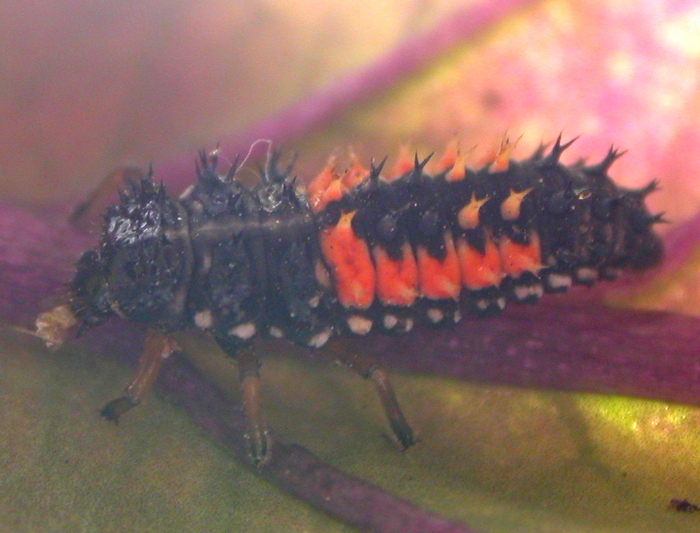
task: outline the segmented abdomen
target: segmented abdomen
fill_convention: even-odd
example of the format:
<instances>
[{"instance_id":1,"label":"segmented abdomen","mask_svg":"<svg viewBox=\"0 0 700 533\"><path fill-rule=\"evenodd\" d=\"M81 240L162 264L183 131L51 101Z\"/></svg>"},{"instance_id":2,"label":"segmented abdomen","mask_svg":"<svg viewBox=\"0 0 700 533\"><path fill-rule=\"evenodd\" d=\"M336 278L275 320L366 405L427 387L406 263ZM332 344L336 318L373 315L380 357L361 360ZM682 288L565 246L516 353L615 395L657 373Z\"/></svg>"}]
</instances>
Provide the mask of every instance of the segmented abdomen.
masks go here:
<instances>
[{"instance_id":1,"label":"segmented abdomen","mask_svg":"<svg viewBox=\"0 0 700 533\"><path fill-rule=\"evenodd\" d=\"M349 331L362 335L377 324L387 330L401 332L411 329L415 319L438 326L458 321L464 308L483 316L500 312L508 301L535 303L545 292L562 292L574 283L591 284L600 278L615 279L620 269L640 263L640 254L651 264L661 250L649 227L659 218L651 216L643 206L643 198L654 186L638 191L621 191L605 174L619 154L613 149L599 165L563 167L557 160L566 146L558 141L546 157L540 149L526 162L509 161L511 146L506 141L499 152L478 170L469 169L455 147L430 167L430 161L400 159L384 176L380 167L363 168L355 157L346 172L336 172L331 162L308 187L309 202L319 226L319 244Z\"/></svg>"},{"instance_id":2,"label":"segmented abdomen","mask_svg":"<svg viewBox=\"0 0 700 533\"><path fill-rule=\"evenodd\" d=\"M382 164L365 169L354 156L348 169L338 173L330 163L304 190L290 177L291 165L282 171L277 166L278 152L271 152L260 184L250 190L235 180L235 164L225 176L217 174L217 154L200 154L197 182L175 201L149 177L130 184L118 204L108 209L99 248L83 255L73 282L73 311L85 327L96 326L115 314L167 331L193 326L211 331L230 352L259 334L288 338L302 344L320 348L334 333L347 332L363 335L375 329L399 333L410 331L417 320L434 326L455 323L465 309L484 316L501 312L507 301L534 302L545 292L561 292L574 283L590 284L599 279L614 279L622 267L645 268L660 260L661 245L651 226L661 219L647 211L643 201L656 184L637 190L621 190L606 174L619 153L612 149L600 163L591 166L559 164L559 155L567 147L558 140L546 156L543 148L521 163L508 159L512 146L505 141L500 150L478 168L473 170L454 146L436 161L401 158L385 173Z\"/></svg>"}]
</instances>

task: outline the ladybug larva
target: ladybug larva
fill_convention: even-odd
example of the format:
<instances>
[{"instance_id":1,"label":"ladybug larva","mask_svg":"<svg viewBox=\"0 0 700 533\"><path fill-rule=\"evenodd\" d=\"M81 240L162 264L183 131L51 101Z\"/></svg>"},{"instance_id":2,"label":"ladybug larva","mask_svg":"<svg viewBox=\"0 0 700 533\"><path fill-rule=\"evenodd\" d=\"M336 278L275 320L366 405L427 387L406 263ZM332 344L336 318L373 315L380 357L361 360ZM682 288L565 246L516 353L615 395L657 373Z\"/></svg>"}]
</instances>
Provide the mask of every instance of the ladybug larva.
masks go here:
<instances>
[{"instance_id":1,"label":"ladybug larva","mask_svg":"<svg viewBox=\"0 0 700 533\"><path fill-rule=\"evenodd\" d=\"M453 325L466 311L481 316L496 316L509 302L534 303L545 293L563 292L572 285L615 279L623 269L645 269L659 262L662 254L661 242L651 227L662 218L649 213L643 201L657 184L634 190L619 188L606 174L611 165L621 154L612 148L599 164L564 166L558 158L571 143L562 144L560 137L548 152L540 147L529 159L517 162L509 158L513 145L507 142L476 170L453 145L437 160L402 157L384 173L385 160L366 169L354 155L347 170L338 173L331 162L303 189L291 175L291 166L279 168L279 152L270 150L259 184L251 189L237 182L235 162L225 175L217 171L217 153L201 153L196 165L198 180L175 200L151 176L129 181L118 202L107 209L98 248L85 252L78 262L68 303L38 317L36 330L49 346L59 346L69 335L101 324L114 315L144 324L149 328L136 374L125 394L102 409L103 416L114 421L141 400L164 360L177 348L169 334L192 327L210 332L222 349L239 362L251 457L257 463L264 462L271 449L259 405L259 362L245 347L259 336L285 338L312 348L321 348L334 335L365 335L374 331L406 335L418 324L436 327ZM415 443L414 433L402 414L385 370L360 353L344 362L375 383L395 437L404 449Z\"/></svg>"}]
</instances>

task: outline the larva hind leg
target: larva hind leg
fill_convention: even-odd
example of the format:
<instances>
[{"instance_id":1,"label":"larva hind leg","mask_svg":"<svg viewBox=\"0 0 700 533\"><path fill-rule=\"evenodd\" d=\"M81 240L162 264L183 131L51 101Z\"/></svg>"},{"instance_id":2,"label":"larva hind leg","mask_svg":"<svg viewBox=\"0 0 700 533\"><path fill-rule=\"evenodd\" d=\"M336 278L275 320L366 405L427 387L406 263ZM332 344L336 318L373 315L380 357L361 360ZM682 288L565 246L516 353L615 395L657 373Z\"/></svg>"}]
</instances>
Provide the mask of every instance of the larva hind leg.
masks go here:
<instances>
[{"instance_id":1,"label":"larva hind leg","mask_svg":"<svg viewBox=\"0 0 700 533\"><path fill-rule=\"evenodd\" d=\"M342 364L348 367L365 379L370 379L374 383L387 418L393 433L404 451L417 442L416 435L404 416L395 394L388 372L370 357L353 350L353 351L341 355L333 354Z\"/></svg>"}]
</instances>

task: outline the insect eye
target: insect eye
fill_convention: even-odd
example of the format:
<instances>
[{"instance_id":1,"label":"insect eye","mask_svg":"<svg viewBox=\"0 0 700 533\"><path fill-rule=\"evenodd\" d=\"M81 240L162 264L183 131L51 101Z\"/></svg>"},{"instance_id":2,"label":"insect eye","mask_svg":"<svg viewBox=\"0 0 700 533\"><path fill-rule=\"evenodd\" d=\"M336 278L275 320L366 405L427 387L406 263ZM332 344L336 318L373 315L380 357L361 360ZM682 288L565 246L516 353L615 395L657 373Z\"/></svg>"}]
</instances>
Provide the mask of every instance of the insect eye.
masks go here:
<instances>
[{"instance_id":1,"label":"insect eye","mask_svg":"<svg viewBox=\"0 0 700 533\"><path fill-rule=\"evenodd\" d=\"M589 199L592 195L592 191L588 188L581 188L574 191L577 199L581 201Z\"/></svg>"}]
</instances>

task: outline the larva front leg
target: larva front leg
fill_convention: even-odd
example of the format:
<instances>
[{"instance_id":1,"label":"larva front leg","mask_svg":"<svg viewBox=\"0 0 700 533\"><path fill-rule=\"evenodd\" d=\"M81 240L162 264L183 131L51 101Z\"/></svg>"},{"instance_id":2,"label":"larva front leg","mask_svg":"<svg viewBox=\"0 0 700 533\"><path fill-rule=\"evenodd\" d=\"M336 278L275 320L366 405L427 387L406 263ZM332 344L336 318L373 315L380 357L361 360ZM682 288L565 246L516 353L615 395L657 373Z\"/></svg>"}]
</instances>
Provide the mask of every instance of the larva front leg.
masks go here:
<instances>
[{"instance_id":1,"label":"larva front leg","mask_svg":"<svg viewBox=\"0 0 700 533\"><path fill-rule=\"evenodd\" d=\"M260 391L261 387L260 368L261 364L250 347L242 346L234 339L223 337L216 337L217 342L227 355L234 358L238 364L242 398L242 404L246 422L245 438L247 442L249 455L255 465L262 465L270 458L271 441L262 412Z\"/></svg>"},{"instance_id":2,"label":"larva front leg","mask_svg":"<svg viewBox=\"0 0 700 533\"><path fill-rule=\"evenodd\" d=\"M110 421L117 422L121 416L142 401L146 393L157 377L164 361L173 353L178 350L177 344L168 336L156 330L151 329L147 332L142 353L139 359L138 365L131 382L126 389L124 395L109 402L101 411L101 416Z\"/></svg>"}]
</instances>

